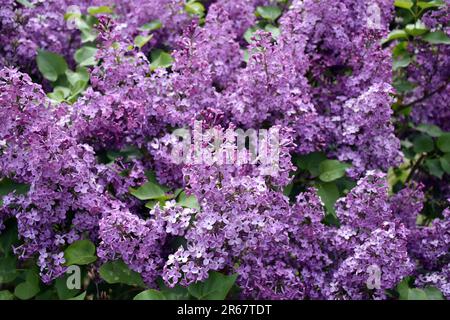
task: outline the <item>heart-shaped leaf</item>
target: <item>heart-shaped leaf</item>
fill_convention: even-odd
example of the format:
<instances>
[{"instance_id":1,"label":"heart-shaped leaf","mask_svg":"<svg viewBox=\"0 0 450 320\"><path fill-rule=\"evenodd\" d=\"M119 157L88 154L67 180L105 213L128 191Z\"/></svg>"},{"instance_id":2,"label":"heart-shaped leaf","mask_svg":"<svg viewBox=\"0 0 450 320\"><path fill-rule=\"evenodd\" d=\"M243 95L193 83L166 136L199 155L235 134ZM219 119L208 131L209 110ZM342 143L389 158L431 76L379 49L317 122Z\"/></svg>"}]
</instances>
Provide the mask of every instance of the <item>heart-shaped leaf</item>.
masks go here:
<instances>
[{"instance_id":1,"label":"heart-shaped leaf","mask_svg":"<svg viewBox=\"0 0 450 320\"><path fill-rule=\"evenodd\" d=\"M13 294L17 297L22 300L27 300L32 298L40 292L39 281L39 277L36 271L32 269L31 269L27 271L25 281L17 285Z\"/></svg>"},{"instance_id":2,"label":"heart-shaped leaf","mask_svg":"<svg viewBox=\"0 0 450 320\"><path fill-rule=\"evenodd\" d=\"M281 9L275 6L258 6L256 10L256 15L261 17L264 19L274 22L277 18L281 16Z\"/></svg>"},{"instance_id":3,"label":"heart-shaped leaf","mask_svg":"<svg viewBox=\"0 0 450 320\"><path fill-rule=\"evenodd\" d=\"M68 65L63 57L55 53L48 51L42 50L38 50L37 58L37 62L38 68L44 77L50 81L56 81L59 76L64 74L68 68Z\"/></svg>"},{"instance_id":4,"label":"heart-shaped leaf","mask_svg":"<svg viewBox=\"0 0 450 320\"><path fill-rule=\"evenodd\" d=\"M121 260L114 261L108 262L102 265L99 270L100 275L107 283L111 284L120 283L132 286L146 287L140 275L137 273L129 269L129 267Z\"/></svg>"},{"instance_id":5,"label":"heart-shaped leaf","mask_svg":"<svg viewBox=\"0 0 450 320\"><path fill-rule=\"evenodd\" d=\"M450 133L443 133L437 140L437 146L441 151L445 153L450 152Z\"/></svg>"},{"instance_id":6,"label":"heart-shaped leaf","mask_svg":"<svg viewBox=\"0 0 450 320\"><path fill-rule=\"evenodd\" d=\"M330 182L338 179L344 176L345 174L346 169L350 167L350 165L341 162L337 160L326 160L321 162L319 166L320 174L319 179L325 182Z\"/></svg>"},{"instance_id":7,"label":"heart-shaped leaf","mask_svg":"<svg viewBox=\"0 0 450 320\"><path fill-rule=\"evenodd\" d=\"M167 300L163 293L159 291L152 289L148 289L150 290L146 290L136 295L133 299L134 300Z\"/></svg>"},{"instance_id":8,"label":"heart-shaped leaf","mask_svg":"<svg viewBox=\"0 0 450 320\"><path fill-rule=\"evenodd\" d=\"M237 274L229 275L224 275L218 272L210 272L208 279L202 282L198 282L191 285L188 288L189 293L196 298L200 300L224 300L227 296L229 292L234 284L237 278Z\"/></svg>"},{"instance_id":9,"label":"heart-shaped leaf","mask_svg":"<svg viewBox=\"0 0 450 320\"><path fill-rule=\"evenodd\" d=\"M97 64L97 62L95 58L95 56L98 50L97 48L89 46L83 46L75 52L74 57L75 61L80 65L78 66L93 66Z\"/></svg>"},{"instance_id":10,"label":"heart-shaped leaf","mask_svg":"<svg viewBox=\"0 0 450 320\"><path fill-rule=\"evenodd\" d=\"M154 20L141 26L138 30L143 31L152 31L157 30L162 28L162 24L160 20Z\"/></svg>"},{"instance_id":11,"label":"heart-shaped leaf","mask_svg":"<svg viewBox=\"0 0 450 320\"><path fill-rule=\"evenodd\" d=\"M132 188L130 188L130 193L134 196L140 200L149 200L160 199L166 196L164 191L160 186L153 182L149 181L140 187L136 189Z\"/></svg>"},{"instance_id":12,"label":"heart-shaped leaf","mask_svg":"<svg viewBox=\"0 0 450 320\"><path fill-rule=\"evenodd\" d=\"M97 258L95 255L95 250L96 252L95 246L91 241L87 240L79 240L69 245L64 252L64 257L66 261L65 263L67 266L74 265L84 265L89 264L97 260Z\"/></svg>"}]
</instances>

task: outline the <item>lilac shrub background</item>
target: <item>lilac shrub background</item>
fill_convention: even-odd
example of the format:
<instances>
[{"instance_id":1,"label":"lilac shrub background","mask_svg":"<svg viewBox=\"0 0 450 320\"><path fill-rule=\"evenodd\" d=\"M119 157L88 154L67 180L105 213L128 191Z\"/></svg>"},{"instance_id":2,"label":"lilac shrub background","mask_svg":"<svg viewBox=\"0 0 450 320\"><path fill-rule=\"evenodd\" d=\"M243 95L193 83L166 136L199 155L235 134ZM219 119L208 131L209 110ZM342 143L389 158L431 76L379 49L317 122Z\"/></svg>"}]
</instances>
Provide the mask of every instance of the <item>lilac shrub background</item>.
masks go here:
<instances>
[{"instance_id":1,"label":"lilac shrub background","mask_svg":"<svg viewBox=\"0 0 450 320\"><path fill-rule=\"evenodd\" d=\"M0 175L30 187L28 193L4 195L0 211L0 232L10 220L16 222L20 242L14 246L14 254L22 261L35 259L42 282L48 286L66 271L64 249L78 240L87 239L96 245L98 261L91 265L94 281L101 282L95 272L104 262L121 260L141 276L147 288L157 288L160 280L167 286L188 286L208 279L212 271L236 275L240 299L384 299L395 297L395 287L407 277L413 277L416 288L437 287L449 299L450 211L445 209L426 223L418 223L428 199L425 190L433 183L448 191L448 181L420 175L392 193L389 169L401 165L405 158L395 120L402 119L392 108L397 93L393 85L391 47L381 45L395 16L393 1L341 1L332 6L326 1L303 0L280 5L282 16L274 23L280 30L278 37L264 30L256 31L248 44L245 32L263 19L253 14L258 6L277 5L275 1L243 0L207 1L205 18L184 12L184 1L32 1L33 9L11 0L1 0L0 19L0 139ZM209 129L281 127L280 173L277 177L266 176L255 166L175 165L170 159L168 143L173 128L192 127L195 120L202 120ZM52 103L47 95L52 85L41 77L35 61L38 48L61 54L74 67L73 53L81 46L79 30L68 28L64 16L66 8L75 3L84 13L89 6L111 5L115 14L99 16L96 65L89 68L90 85L74 103ZM448 131L448 45L440 44L437 55L427 42L410 49L417 51L417 63L406 67L409 80L419 84L403 98L406 105L439 87L438 93L418 102L412 113L412 122L434 124ZM356 183L332 205L336 224L323 221L330 213L316 185L302 185L296 194L286 194L285 189L297 183L298 158L315 152L351 165L345 175ZM180 188L197 199L198 207L186 208L170 198L149 208L128 191L152 180L168 187L168 193ZM141 50L132 44L141 25L158 18L163 26ZM151 69L151 51L162 48L170 52L174 63L168 68ZM424 20L429 29L446 23L445 8L425 14ZM382 272L380 287L369 290L366 283L370 265L377 265ZM122 150L130 146L139 149L139 157L117 156L105 162L100 159L111 150ZM380 28L371 28L368 5L374 2L380 10ZM450 194L441 192L445 202Z\"/></svg>"}]
</instances>

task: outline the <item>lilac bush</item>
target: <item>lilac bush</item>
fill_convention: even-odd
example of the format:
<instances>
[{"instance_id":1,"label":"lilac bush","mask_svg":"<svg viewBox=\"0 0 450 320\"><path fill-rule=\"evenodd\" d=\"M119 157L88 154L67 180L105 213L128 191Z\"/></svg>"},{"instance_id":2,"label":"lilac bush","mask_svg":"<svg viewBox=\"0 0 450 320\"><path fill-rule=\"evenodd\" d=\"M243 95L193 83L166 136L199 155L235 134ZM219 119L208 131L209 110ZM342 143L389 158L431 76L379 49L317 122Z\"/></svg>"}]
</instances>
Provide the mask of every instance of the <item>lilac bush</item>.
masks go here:
<instances>
[{"instance_id":1,"label":"lilac bush","mask_svg":"<svg viewBox=\"0 0 450 320\"><path fill-rule=\"evenodd\" d=\"M130 299L140 290L169 298L199 298L192 287L214 284L220 297L246 299L413 299L419 297L449 299L450 227L449 197L450 147L448 120L448 3L437 1L405 1L400 4L389 0L328 2L312 0L138 1L34 1L1 0L0 15L0 219L0 266L15 277L0 277L2 290L19 299L46 298ZM58 287L73 264L83 269L83 288L63 294ZM174 156L180 145L180 129L190 133L184 160L177 162ZM21 280L34 290L28 296L16 289ZM28 283L28 273L40 277L39 289ZM258 138L256 159L252 158L253 137ZM220 143L224 147L211 157L211 151Z\"/></svg>"}]
</instances>

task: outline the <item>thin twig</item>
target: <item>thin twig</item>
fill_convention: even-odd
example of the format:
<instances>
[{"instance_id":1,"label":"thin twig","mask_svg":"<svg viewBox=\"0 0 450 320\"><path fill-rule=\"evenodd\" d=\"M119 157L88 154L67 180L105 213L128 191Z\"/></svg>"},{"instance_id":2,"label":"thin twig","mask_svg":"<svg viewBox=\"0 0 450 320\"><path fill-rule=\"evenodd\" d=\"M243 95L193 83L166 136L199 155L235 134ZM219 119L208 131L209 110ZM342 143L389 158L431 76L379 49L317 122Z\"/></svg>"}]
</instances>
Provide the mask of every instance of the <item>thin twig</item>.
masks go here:
<instances>
[{"instance_id":1,"label":"thin twig","mask_svg":"<svg viewBox=\"0 0 450 320\"><path fill-rule=\"evenodd\" d=\"M448 79L448 80L436 89L416 100L405 105L400 106L396 111L399 112L410 107L415 104L423 101L429 98L440 91L447 86L450 81L450 79Z\"/></svg>"},{"instance_id":2,"label":"thin twig","mask_svg":"<svg viewBox=\"0 0 450 320\"><path fill-rule=\"evenodd\" d=\"M407 185L410 182L414 175L421 163L424 159L426 156L426 154L424 152L415 163L411 169L411 170L405 182L406 182Z\"/></svg>"}]
</instances>

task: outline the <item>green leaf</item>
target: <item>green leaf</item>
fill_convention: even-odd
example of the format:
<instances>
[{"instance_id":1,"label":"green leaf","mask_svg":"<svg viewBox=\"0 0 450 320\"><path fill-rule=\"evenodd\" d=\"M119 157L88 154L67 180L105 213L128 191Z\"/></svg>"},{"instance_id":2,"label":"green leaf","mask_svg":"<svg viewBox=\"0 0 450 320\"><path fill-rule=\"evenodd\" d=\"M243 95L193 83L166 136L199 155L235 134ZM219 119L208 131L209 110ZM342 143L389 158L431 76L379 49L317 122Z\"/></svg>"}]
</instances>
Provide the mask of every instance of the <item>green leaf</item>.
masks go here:
<instances>
[{"instance_id":1,"label":"green leaf","mask_svg":"<svg viewBox=\"0 0 450 320\"><path fill-rule=\"evenodd\" d=\"M427 287L423 289L427 297L427 300L445 300L441 291L434 287Z\"/></svg>"},{"instance_id":2,"label":"green leaf","mask_svg":"<svg viewBox=\"0 0 450 320\"><path fill-rule=\"evenodd\" d=\"M438 8L445 5L446 4L442 1L438 0L433 0L435 1L424 2L426 1L418 1L417 6L422 9L434 8Z\"/></svg>"},{"instance_id":3,"label":"green leaf","mask_svg":"<svg viewBox=\"0 0 450 320\"><path fill-rule=\"evenodd\" d=\"M181 188L179 188L175 190L172 195L172 198L176 198L180 196L180 195L183 191L183 189Z\"/></svg>"},{"instance_id":4,"label":"green leaf","mask_svg":"<svg viewBox=\"0 0 450 320\"><path fill-rule=\"evenodd\" d=\"M145 203L145 207L151 210L154 209L158 203L160 208L164 208L167 200L172 199L172 198L166 195L165 196L157 200L152 200L148 201Z\"/></svg>"},{"instance_id":5,"label":"green leaf","mask_svg":"<svg viewBox=\"0 0 450 320\"><path fill-rule=\"evenodd\" d=\"M441 166L444 171L448 174L450 174L450 153L447 153L439 159L440 161Z\"/></svg>"},{"instance_id":6,"label":"green leaf","mask_svg":"<svg viewBox=\"0 0 450 320\"><path fill-rule=\"evenodd\" d=\"M450 133L447 132L447 133L442 134L437 140L437 146L441 151L445 153L450 152Z\"/></svg>"},{"instance_id":7,"label":"green leaf","mask_svg":"<svg viewBox=\"0 0 450 320\"><path fill-rule=\"evenodd\" d=\"M92 15L87 15L83 16L85 22L89 29L95 29L95 27L98 23L99 22L98 18Z\"/></svg>"},{"instance_id":8,"label":"green leaf","mask_svg":"<svg viewBox=\"0 0 450 320\"><path fill-rule=\"evenodd\" d=\"M79 293L79 289L69 289L67 285L67 280L69 276L69 275L65 274L64 275L55 280L55 287L58 297L60 300L64 300L69 299L74 297Z\"/></svg>"},{"instance_id":9,"label":"green leaf","mask_svg":"<svg viewBox=\"0 0 450 320\"><path fill-rule=\"evenodd\" d=\"M187 13L199 16L199 17L203 17L205 13L205 9L202 3L195 1L190 1L186 3L184 8Z\"/></svg>"},{"instance_id":10,"label":"green leaf","mask_svg":"<svg viewBox=\"0 0 450 320\"><path fill-rule=\"evenodd\" d=\"M408 290L408 296L407 300L428 300L427 294L422 290L417 288L413 288Z\"/></svg>"},{"instance_id":11,"label":"green leaf","mask_svg":"<svg viewBox=\"0 0 450 320\"><path fill-rule=\"evenodd\" d=\"M295 162L296 166L300 168L301 169L306 170L314 177L318 177L316 176L320 175L320 171L319 167L320 163L326 160L327 160L326 156L324 153L320 152L314 152L304 155L300 156Z\"/></svg>"},{"instance_id":12,"label":"green leaf","mask_svg":"<svg viewBox=\"0 0 450 320\"><path fill-rule=\"evenodd\" d=\"M383 44L387 43L396 39L406 39L408 38L408 34L404 31L406 30L400 29L402 30L395 30L391 31L385 39L383 39L382 44Z\"/></svg>"},{"instance_id":13,"label":"green leaf","mask_svg":"<svg viewBox=\"0 0 450 320\"><path fill-rule=\"evenodd\" d=\"M6 290L1 290L0 293L0 301L7 300L13 300L14 298L14 296L10 291Z\"/></svg>"},{"instance_id":14,"label":"green leaf","mask_svg":"<svg viewBox=\"0 0 450 320\"><path fill-rule=\"evenodd\" d=\"M244 38L248 44L252 43L252 40L254 35L257 30L260 30L260 28L253 26L246 30L244 34Z\"/></svg>"},{"instance_id":15,"label":"green leaf","mask_svg":"<svg viewBox=\"0 0 450 320\"><path fill-rule=\"evenodd\" d=\"M81 66L93 66L97 64L97 62L95 58L95 56L98 50L97 48L89 46L83 46L75 52L74 57L75 61Z\"/></svg>"},{"instance_id":16,"label":"green leaf","mask_svg":"<svg viewBox=\"0 0 450 320\"><path fill-rule=\"evenodd\" d=\"M39 277L36 271L32 269L28 270L27 269L26 277L25 281L16 286L14 293L15 296L22 300L27 300L32 298L40 292L39 281Z\"/></svg>"},{"instance_id":17,"label":"green leaf","mask_svg":"<svg viewBox=\"0 0 450 320\"><path fill-rule=\"evenodd\" d=\"M397 57L406 54L408 54L408 41L403 41L401 42L400 42L393 48L392 53L394 57Z\"/></svg>"},{"instance_id":18,"label":"green leaf","mask_svg":"<svg viewBox=\"0 0 450 320\"><path fill-rule=\"evenodd\" d=\"M406 25L405 30L407 33L413 36L419 36L424 34L429 31L425 24L419 20L415 22L417 23Z\"/></svg>"},{"instance_id":19,"label":"green leaf","mask_svg":"<svg viewBox=\"0 0 450 320\"><path fill-rule=\"evenodd\" d=\"M294 185L294 183L292 183L288 184L288 185L284 187L283 192L284 195L289 197L289 196L291 193L293 189Z\"/></svg>"},{"instance_id":20,"label":"green leaf","mask_svg":"<svg viewBox=\"0 0 450 320\"><path fill-rule=\"evenodd\" d=\"M158 282L158 286L160 287L160 291L164 296L167 300L188 300L190 297L189 293L187 288L182 286L178 285L172 288L167 287L161 279L159 279Z\"/></svg>"},{"instance_id":21,"label":"green leaf","mask_svg":"<svg viewBox=\"0 0 450 320\"><path fill-rule=\"evenodd\" d=\"M428 300L428 297L425 291L421 289L417 288L412 288L411 289L410 284L412 280L411 277L407 277L401 281L397 286L396 288L399 295L399 299L402 300Z\"/></svg>"},{"instance_id":22,"label":"green leaf","mask_svg":"<svg viewBox=\"0 0 450 320\"><path fill-rule=\"evenodd\" d=\"M229 292L234 284L237 278L237 274L227 276L217 272L210 272L208 279L202 282L197 282L189 286L188 290L191 295L200 300L224 300L227 296Z\"/></svg>"},{"instance_id":23,"label":"green leaf","mask_svg":"<svg viewBox=\"0 0 450 320\"><path fill-rule=\"evenodd\" d=\"M242 51L242 61L243 61L248 64L251 56L249 50L245 49L243 50Z\"/></svg>"},{"instance_id":24,"label":"green leaf","mask_svg":"<svg viewBox=\"0 0 450 320\"><path fill-rule=\"evenodd\" d=\"M95 253L96 249L94 244L88 240L80 240L75 242L68 246L64 252L64 257L66 261L64 264L68 266L73 265L85 265L93 262L97 260Z\"/></svg>"},{"instance_id":25,"label":"green leaf","mask_svg":"<svg viewBox=\"0 0 450 320\"><path fill-rule=\"evenodd\" d=\"M81 33L81 37L82 43L92 42L96 40L97 36L98 35L96 31L89 28L89 29L80 28Z\"/></svg>"},{"instance_id":26,"label":"green leaf","mask_svg":"<svg viewBox=\"0 0 450 320\"><path fill-rule=\"evenodd\" d=\"M412 57L408 54L404 54L393 58L393 69L394 71L408 66L412 61Z\"/></svg>"},{"instance_id":27,"label":"green leaf","mask_svg":"<svg viewBox=\"0 0 450 320\"><path fill-rule=\"evenodd\" d=\"M146 44L153 38L153 35L144 36L140 35L139 35L135 37L134 41L134 45L138 47L138 48L142 48Z\"/></svg>"},{"instance_id":28,"label":"green leaf","mask_svg":"<svg viewBox=\"0 0 450 320\"><path fill-rule=\"evenodd\" d=\"M340 195L339 192L337 185L333 182L318 182L316 186L317 186L317 193L321 199L325 206L328 212L334 214L335 212L334 206L336 202Z\"/></svg>"},{"instance_id":29,"label":"green leaf","mask_svg":"<svg viewBox=\"0 0 450 320\"><path fill-rule=\"evenodd\" d=\"M160 20L156 19L158 20L154 20L143 25L139 28L138 29L138 30L143 31L152 31L157 30L162 28L162 24Z\"/></svg>"},{"instance_id":30,"label":"green leaf","mask_svg":"<svg viewBox=\"0 0 450 320\"><path fill-rule=\"evenodd\" d=\"M37 62L38 68L44 77L45 78L50 81L56 81L59 76L64 74L68 68L68 65L63 57L55 53L48 51L42 50L38 50L37 58Z\"/></svg>"},{"instance_id":31,"label":"green leaf","mask_svg":"<svg viewBox=\"0 0 450 320\"><path fill-rule=\"evenodd\" d=\"M28 8L34 8L34 4L31 3L27 0L16 0L16 2Z\"/></svg>"},{"instance_id":32,"label":"green leaf","mask_svg":"<svg viewBox=\"0 0 450 320\"><path fill-rule=\"evenodd\" d=\"M66 75L67 79L70 84L71 96L75 96L79 94L85 90L88 84L90 76L86 68L84 67L78 67L76 71L76 72L69 70L66 71Z\"/></svg>"},{"instance_id":33,"label":"green leaf","mask_svg":"<svg viewBox=\"0 0 450 320\"><path fill-rule=\"evenodd\" d=\"M63 97L65 98L69 96L71 92L71 90L69 88L60 86L57 86L55 87L53 92L60 92Z\"/></svg>"},{"instance_id":34,"label":"green leaf","mask_svg":"<svg viewBox=\"0 0 450 320\"><path fill-rule=\"evenodd\" d=\"M149 201L145 203L145 207L149 209L154 209L154 208L158 202L162 208L163 205L160 201L150 200L152 201ZM165 204L165 201L164 202Z\"/></svg>"},{"instance_id":35,"label":"green leaf","mask_svg":"<svg viewBox=\"0 0 450 320\"><path fill-rule=\"evenodd\" d=\"M276 41L281 34L281 29L271 24L269 24L265 26L265 31L270 32L274 40L275 39Z\"/></svg>"},{"instance_id":36,"label":"green leaf","mask_svg":"<svg viewBox=\"0 0 450 320\"><path fill-rule=\"evenodd\" d=\"M413 148L416 153L418 153L431 152L434 148L434 144L433 140L430 136L423 134L419 134L413 141Z\"/></svg>"},{"instance_id":37,"label":"green leaf","mask_svg":"<svg viewBox=\"0 0 450 320\"><path fill-rule=\"evenodd\" d=\"M65 100L70 103L74 103L77 99L78 96L86 89L87 85L85 82L81 81L79 81L76 85L71 88L72 91L70 96Z\"/></svg>"},{"instance_id":38,"label":"green leaf","mask_svg":"<svg viewBox=\"0 0 450 320\"><path fill-rule=\"evenodd\" d=\"M152 200L145 203L145 207L149 209L155 209L153 208L157 205L155 204L159 204L160 208L164 207L166 202L166 200L162 199L160 200Z\"/></svg>"},{"instance_id":39,"label":"green leaf","mask_svg":"<svg viewBox=\"0 0 450 320\"><path fill-rule=\"evenodd\" d=\"M0 251L2 254L2 258L7 257L12 255L12 246L18 242L18 233L17 226L14 222L14 224L7 222L6 225L6 229L2 230L0 234Z\"/></svg>"},{"instance_id":40,"label":"green leaf","mask_svg":"<svg viewBox=\"0 0 450 320\"><path fill-rule=\"evenodd\" d=\"M165 192L164 191L160 186L153 182L149 181L140 187L136 189L132 188L130 188L130 193L134 196L140 200L150 200L163 198L165 196Z\"/></svg>"},{"instance_id":41,"label":"green leaf","mask_svg":"<svg viewBox=\"0 0 450 320\"><path fill-rule=\"evenodd\" d=\"M87 29L91 28L90 27L83 18L83 14L82 16L81 12L76 12L70 11L72 12L66 12L64 15L64 20L72 24L78 28L79 29L83 29L83 28Z\"/></svg>"},{"instance_id":42,"label":"green leaf","mask_svg":"<svg viewBox=\"0 0 450 320\"><path fill-rule=\"evenodd\" d=\"M76 27L81 31L81 43L92 42L97 38L98 33L94 27L98 23L98 19L94 16L90 15L82 15L76 12L75 13L69 12L64 15L64 19L71 21L76 23Z\"/></svg>"},{"instance_id":43,"label":"green leaf","mask_svg":"<svg viewBox=\"0 0 450 320\"><path fill-rule=\"evenodd\" d=\"M413 2L410 0L395 0L394 5L397 7L405 9L411 9L413 5Z\"/></svg>"},{"instance_id":44,"label":"green leaf","mask_svg":"<svg viewBox=\"0 0 450 320\"><path fill-rule=\"evenodd\" d=\"M178 204L183 207L195 209L200 210L200 206L198 202L196 197L193 195L189 196L188 197L184 191L179 195L178 200Z\"/></svg>"},{"instance_id":45,"label":"green leaf","mask_svg":"<svg viewBox=\"0 0 450 320\"><path fill-rule=\"evenodd\" d=\"M146 290L136 295L133 299L134 300L167 300L163 293L159 291L152 289L148 289L150 290Z\"/></svg>"},{"instance_id":46,"label":"green leaf","mask_svg":"<svg viewBox=\"0 0 450 320\"><path fill-rule=\"evenodd\" d=\"M151 60L150 69L153 71L159 68L167 68L171 66L173 62L173 59L170 54L159 49L158 49L151 51Z\"/></svg>"},{"instance_id":47,"label":"green leaf","mask_svg":"<svg viewBox=\"0 0 450 320\"><path fill-rule=\"evenodd\" d=\"M437 159L428 159L425 161L425 165L429 173L441 179L444 173L443 169L441 168L440 161Z\"/></svg>"},{"instance_id":48,"label":"green leaf","mask_svg":"<svg viewBox=\"0 0 450 320\"><path fill-rule=\"evenodd\" d=\"M48 93L47 95L50 99L55 101L57 102L61 102L65 100L71 93L71 90L68 88L60 86L58 86L54 88L53 92Z\"/></svg>"},{"instance_id":49,"label":"green leaf","mask_svg":"<svg viewBox=\"0 0 450 320\"><path fill-rule=\"evenodd\" d=\"M155 172L151 171L152 170L147 170L145 173L146 178L147 176L148 181L150 181L154 183L157 183L158 185L158 180L157 180Z\"/></svg>"},{"instance_id":50,"label":"green leaf","mask_svg":"<svg viewBox=\"0 0 450 320\"><path fill-rule=\"evenodd\" d=\"M105 280L107 283L111 284L120 283L132 286L146 287L139 273L137 273L129 269L129 268L124 262L120 260L115 261L107 262L100 267L99 271L101 278Z\"/></svg>"},{"instance_id":51,"label":"green leaf","mask_svg":"<svg viewBox=\"0 0 450 320\"><path fill-rule=\"evenodd\" d=\"M256 15L262 17L262 18L273 22L276 21L277 18L281 16L281 12L282 13L280 8L273 6L258 6L256 9Z\"/></svg>"},{"instance_id":52,"label":"green leaf","mask_svg":"<svg viewBox=\"0 0 450 320\"><path fill-rule=\"evenodd\" d=\"M396 79L393 83L394 88L398 91L396 92L403 93L408 92L413 90L417 85L411 82L404 79Z\"/></svg>"},{"instance_id":53,"label":"green leaf","mask_svg":"<svg viewBox=\"0 0 450 320\"><path fill-rule=\"evenodd\" d=\"M409 282L411 281L411 277L407 277L398 284L396 288L399 295L399 300L445 300L442 294L437 288L429 286L422 289L418 288L409 288Z\"/></svg>"},{"instance_id":54,"label":"green leaf","mask_svg":"<svg viewBox=\"0 0 450 320\"><path fill-rule=\"evenodd\" d=\"M9 194L13 192L19 195L27 193L29 190L29 185L15 182L14 180L7 178L2 178L0 181L0 196L4 196Z\"/></svg>"},{"instance_id":55,"label":"green leaf","mask_svg":"<svg viewBox=\"0 0 450 320\"><path fill-rule=\"evenodd\" d=\"M450 44L450 39L447 35L447 34L442 31L438 30L440 31L436 31L425 34L422 38L423 40L432 44Z\"/></svg>"},{"instance_id":56,"label":"green leaf","mask_svg":"<svg viewBox=\"0 0 450 320\"><path fill-rule=\"evenodd\" d=\"M108 150L106 155L109 161L114 161L119 158L121 158L127 161L130 159L138 159L142 157L143 155L141 151L136 147L131 145L127 145L129 146L126 146L120 150ZM151 180L149 179L149 181L153 181ZM156 183L156 180L152 180L155 181Z\"/></svg>"},{"instance_id":57,"label":"green leaf","mask_svg":"<svg viewBox=\"0 0 450 320\"><path fill-rule=\"evenodd\" d=\"M340 178L344 176L345 174L346 169L350 167L350 165L341 162L337 160L326 160L321 162L319 166L320 176L319 175L320 180L324 181L325 182L330 182Z\"/></svg>"},{"instance_id":58,"label":"green leaf","mask_svg":"<svg viewBox=\"0 0 450 320\"><path fill-rule=\"evenodd\" d=\"M0 257L0 284L4 283L8 283L16 279L17 275L18 275L16 267L16 259L13 255L9 257Z\"/></svg>"},{"instance_id":59,"label":"green leaf","mask_svg":"<svg viewBox=\"0 0 450 320\"><path fill-rule=\"evenodd\" d=\"M90 15L94 16L98 14L112 14L113 12L112 8L108 6L90 6L92 7L88 7L87 11Z\"/></svg>"},{"instance_id":60,"label":"green leaf","mask_svg":"<svg viewBox=\"0 0 450 320\"><path fill-rule=\"evenodd\" d=\"M396 287L396 289L399 295L399 299L402 300L407 300L408 298L409 289L409 285L408 283L410 279L410 277L407 277L401 281Z\"/></svg>"},{"instance_id":61,"label":"green leaf","mask_svg":"<svg viewBox=\"0 0 450 320\"><path fill-rule=\"evenodd\" d=\"M66 299L69 300L85 300L86 295L86 291L85 291L79 295L72 298Z\"/></svg>"},{"instance_id":62,"label":"green leaf","mask_svg":"<svg viewBox=\"0 0 450 320\"><path fill-rule=\"evenodd\" d=\"M439 137L444 133L439 127L435 125L425 124L421 124L417 126L416 129L417 130L421 132L425 133L432 137Z\"/></svg>"}]
</instances>

